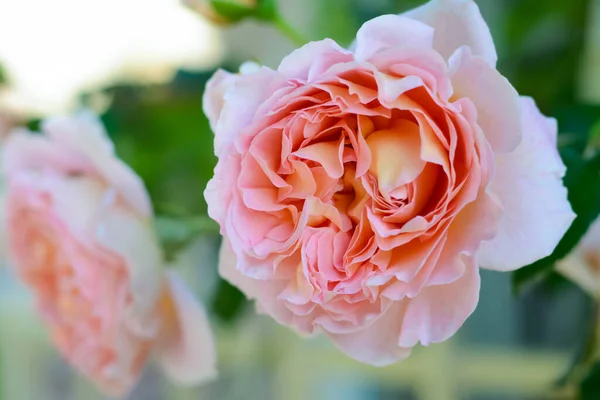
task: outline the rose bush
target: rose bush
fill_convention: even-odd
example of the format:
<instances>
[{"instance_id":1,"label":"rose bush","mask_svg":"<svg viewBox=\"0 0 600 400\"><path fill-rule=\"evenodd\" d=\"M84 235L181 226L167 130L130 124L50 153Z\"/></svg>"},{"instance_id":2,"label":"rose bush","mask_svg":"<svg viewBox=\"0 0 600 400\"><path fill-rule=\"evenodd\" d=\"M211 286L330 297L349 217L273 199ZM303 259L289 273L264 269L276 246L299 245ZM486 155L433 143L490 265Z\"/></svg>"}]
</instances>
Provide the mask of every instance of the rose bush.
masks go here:
<instances>
[{"instance_id":1,"label":"rose bush","mask_svg":"<svg viewBox=\"0 0 600 400\"><path fill-rule=\"evenodd\" d=\"M221 252L220 273L258 303L260 310L305 334L325 332L337 346L353 358L376 365L386 365L408 356L413 346L444 341L454 334L477 305L480 286L479 267L509 272L550 254L574 218L562 181L565 169L556 149L557 123L541 114L531 98L522 98L495 67L497 56L490 32L475 3L469 0L435 0L403 15L384 15L364 23L349 51L328 39L307 44L286 57L276 70L265 67L247 68L238 75L219 70L207 85L204 106L215 134L215 152L219 159L215 175L205 191L210 216L219 223L225 240Z\"/></svg>"},{"instance_id":2,"label":"rose bush","mask_svg":"<svg viewBox=\"0 0 600 400\"><path fill-rule=\"evenodd\" d=\"M41 315L50 328L54 343L68 361L110 395L125 395L137 381L150 354L154 349L168 375L183 383L196 383L214 376L215 353L206 315L177 277L163 270L161 251L152 228L152 208L142 182L127 166L115 157L112 145L98 120L90 114L85 113L75 117L56 117L43 122L43 135L22 130L16 131L8 138L3 153L4 174L7 182L6 217L11 263L18 275L34 292Z\"/></svg>"}]
</instances>

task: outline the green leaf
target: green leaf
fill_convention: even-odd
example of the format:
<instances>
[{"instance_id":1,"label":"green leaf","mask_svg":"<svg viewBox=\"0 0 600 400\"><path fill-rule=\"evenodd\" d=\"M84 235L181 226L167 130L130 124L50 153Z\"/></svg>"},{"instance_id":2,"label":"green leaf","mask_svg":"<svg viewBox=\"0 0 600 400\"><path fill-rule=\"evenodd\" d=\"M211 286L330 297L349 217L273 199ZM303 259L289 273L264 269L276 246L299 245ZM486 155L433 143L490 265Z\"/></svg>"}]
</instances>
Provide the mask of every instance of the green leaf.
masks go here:
<instances>
[{"instance_id":1,"label":"green leaf","mask_svg":"<svg viewBox=\"0 0 600 400\"><path fill-rule=\"evenodd\" d=\"M563 153L563 158L568 167L567 173L564 180L565 185L568 189L568 198L577 216L573 223L552 254L530 265L518 270L513 273L513 289L517 294L527 285L542 279L552 272L555 263L570 253L587 231L591 224L600 214L600 153L590 159L582 159L579 154L568 151Z\"/></svg>"},{"instance_id":2,"label":"green leaf","mask_svg":"<svg viewBox=\"0 0 600 400\"><path fill-rule=\"evenodd\" d=\"M201 235L211 234L216 235L219 231L218 225L208 217L204 216L191 218L189 217L176 217L158 216L155 220L155 224L165 255L166 261L171 262L176 258L177 254L191 244L195 239Z\"/></svg>"},{"instance_id":3,"label":"green leaf","mask_svg":"<svg viewBox=\"0 0 600 400\"><path fill-rule=\"evenodd\" d=\"M579 400L596 400L600 399L600 361L592 367L586 377L582 381L580 387L580 393Z\"/></svg>"},{"instance_id":4,"label":"green leaf","mask_svg":"<svg viewBox=\"0 0 600 400\"><path fill-rule=\"evenodd\" d=\"M279 12L276 0L258 0L258 4L255 12L254 17L262 21L274 21L278 18Z\"/></svg>"},{"instance_id":5,"label":"green leaf","mask_svg":"<svg viewBox=\"0 0 600 400\"><path fill-rule=\"evenodd\" d=\"M231 22L237 22L256 13L255 8L240 4L234 1L228 0L211 0L211 4L214 9L218 14L226 19Z\"/></svg>"},{"instance_id":6,"label":"green leaf","mask_svg":"<svg viewBox=\"0 0 600 400\"><path fill-rule=\"evenodd\" d=\"M3 66L1 64L0 66L0 86L4 85L4 84L8 83L8 80Z\"/></svg>"},{"instance_id":7,"label":"green leaf","mask_svg":"<svg viewBox=\"0 0 600 400\"><path fill-rule=\"evenodd\" d=\"M224 280L220 280L215 296L213 299L212 306L213 313L224 322L228 322L229 323L234 321L248 303L244 295L235 287Z\"/></svg>"}]
</instances>

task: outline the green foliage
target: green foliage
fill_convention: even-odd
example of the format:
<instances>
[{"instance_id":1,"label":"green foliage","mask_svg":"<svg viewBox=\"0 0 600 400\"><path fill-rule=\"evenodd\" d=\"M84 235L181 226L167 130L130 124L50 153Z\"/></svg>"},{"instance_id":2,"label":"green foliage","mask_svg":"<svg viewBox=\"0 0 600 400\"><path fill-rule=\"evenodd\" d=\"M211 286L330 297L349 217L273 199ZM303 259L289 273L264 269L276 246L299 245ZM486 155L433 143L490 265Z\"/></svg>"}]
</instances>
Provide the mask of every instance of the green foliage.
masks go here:
<instances>
[{"instance_id":1,"label":"green foliage","mask_svg":"<svg viewBox=\"0 0 600 400\"><path fill-rule=\"evenodd\" d=\"M600 361L592 367L587 375L581 383L580 387L579 400L596 400L600 399Z\"/></svg>"},{"instance_id":2,"label":"green foliage","mask_svg":"<svg viewBox=\"0 0 600 400\"><path fill-rule=\"evenodd\" d=\"M192 217L187 217L157 216L155 220L155 226L162 244L167 262L173 261L179 252L183 250L201 235L211 234L212 235L218 235L219 231L219 227L216 223L206 216Z\"/></svg>"},{"instance_id":3,"label":"green foliage","mask_svg":"<svg viewBox=\"0 0 600 400\"><path fill-rule=\"evenodd\" d=\"M273 21L278 18L279 12L277 5L277 0L258 0L258 6L254 15L257 19L265 21Z\"/></svg>"},{"instance_id":4,"label":"green foliage","mask_svg":"<svg viewBox=\"0 0 600 400\"><path fill-rule=\"evenodd\" d=\"M249 7L230 0L211 0L211 4L214 9L218 14L226 19L230 22L236 22L241 20L254 14L256 10L252 7Z\"/></svg>"},{"instance_id":5,"label":"green foliage","mask_svg":"<svg viewBox=\"0 0 600 400\"><path fill-rule=\"evenodd\" d=\"M206 214L206 206L203 195L206 184L212 176L216 158L213 153L213 135L202 109L202 95L206 81L210 77L210 73L197 73L181 72L171 84L151 87L131 86L123 85L107 89L106 93L112 97L111 106L102 117L107 129L115 143L119 156L143 178L155 206L159 211L165 204L175 204L189 215L199 215Z\"/></svg>"},{"instance_id":6,"label":"green foliage","mask_svg":"<svg viewBox=\"0 0 600 400\"><path fill-rule=\"evenodd\" d=\"M0 86L1 86L7 83L8 81L5 71L2 65L0 65Z\"/></svg>"},{"instance_id":7,"label":"green foliage","mask_svg":"<svg viewBox=\"0 0 600 400\"><path fill-rule=\"evenodd\" d=\"M243 294L235 287L224 280L220 280L217 290L212 302L211 307L214 313L221 321L229 323L233 322L244 309L248 302Z\"/></svg>"},{"instance_id":8,"label":"green foliage","mask_svg":"<svg viewBox=\"0 0 600 400\"><path fill-rule=\"evenodd\" d=\"M211 0L211 4L215 11L230 22L235 23L247 18L252 17L264 21L275 21L279 15L276 0L257 0L256 6L250 7L232 0Z\"/></svg>"}]
</instances>

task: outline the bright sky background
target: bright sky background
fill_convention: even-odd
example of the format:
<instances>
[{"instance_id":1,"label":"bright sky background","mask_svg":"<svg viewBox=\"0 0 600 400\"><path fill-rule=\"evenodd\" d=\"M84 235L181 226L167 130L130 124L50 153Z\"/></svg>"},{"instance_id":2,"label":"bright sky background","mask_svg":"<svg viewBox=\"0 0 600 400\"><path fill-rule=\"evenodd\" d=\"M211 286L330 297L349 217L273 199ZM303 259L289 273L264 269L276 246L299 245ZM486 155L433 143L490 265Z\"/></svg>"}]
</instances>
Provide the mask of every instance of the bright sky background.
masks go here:
<instances>
[{"instance_id":1,"label":"bright sky background","mask_svg":"<svg viewBox=\"0 0 600 400\"><path fill-rule=\"evenodd\" d=\"M169 80L177 66L196 67L206 67L218 64L222 52L221 39L217 30L179 4L178 0L0 0L0 61L7 71L14 88L11 94L2 94L2 102L20 110L47 113L67 110L73 106L74 97L80 89L97 87L123 77L131 80L157 82Z\"/></svg>"}]
</instances>

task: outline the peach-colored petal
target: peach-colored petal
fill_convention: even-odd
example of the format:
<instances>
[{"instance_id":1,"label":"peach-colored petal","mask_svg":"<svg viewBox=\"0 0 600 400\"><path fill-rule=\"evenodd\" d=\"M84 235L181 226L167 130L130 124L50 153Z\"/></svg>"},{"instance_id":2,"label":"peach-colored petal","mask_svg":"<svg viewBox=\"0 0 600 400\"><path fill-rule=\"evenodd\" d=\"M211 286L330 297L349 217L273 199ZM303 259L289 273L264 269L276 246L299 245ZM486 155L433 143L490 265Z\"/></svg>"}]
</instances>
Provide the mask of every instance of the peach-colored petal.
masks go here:
<instances>
[{"instance_id":1,"label":"peach-colored petal","mask_svg":"<svg viewBox=\"0 0 600 400\"><path fill-rule=\"evenodd\" d=\"M435 33L432 46L443 56L447 59L461 46L469 46L474 54L480 56L494 68L496 64L497 58L495 46L488 27L482 16L476 3L472 0L432 0L422 6L407 12L402 15L422 22L434 28Z\"/></svg>"},{"instance_id":2,"label":"peach-colored petal","mask_svg":"<svg viewBox=\"0 0 600 400\"><path fill-rule=\"evenodd\" d=\"M163 313L163 321L162 332L157 347L158 356L162 367L173 380L188 385L196 385L213 379L217 376L216 365L216 353L214 340L206 313L174 271L168 271L167 276L167 288L162 301Z\"/></svg>"},{"instance_id":3,"label":"peach-colored petal","mask_svg":"<svg viewBox=\"0 0 600 400\"><path fill-rule=\"evenodd\" d=\"M516 269L529 264L552 253L557 244L571 224L575 217L567 198L567 191L563 185L561 179L565 172L565 168L558 154L556 144L556 121L542 116L531 98L521 98L521 104L523 117L522 126L524 135L523 140L513 153L497 155L496 170L490 189L499 200L503 208L503 215L497 235L493 240L483 243L479 254L481 265L486 268L505 271Z\"/></svg>"},{"instance_id":4,"label":"peach-colored petal","mask_svg":"<svg viewBox=\"0 0 600 400\"><path fill-rule=\"evenodd\" d=\"M406 121L401 121L391 129L383 131L377 131L371 134L367 139L367 144L370 149L372 157L370 172L378 181L378 186L382 193L390 193L393 189L414 181L421 173L425 167L425 161L420 158L421 141L418 126L412 122Z\"/></svg>"}]
</instances>

